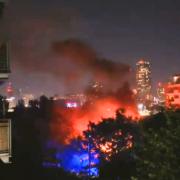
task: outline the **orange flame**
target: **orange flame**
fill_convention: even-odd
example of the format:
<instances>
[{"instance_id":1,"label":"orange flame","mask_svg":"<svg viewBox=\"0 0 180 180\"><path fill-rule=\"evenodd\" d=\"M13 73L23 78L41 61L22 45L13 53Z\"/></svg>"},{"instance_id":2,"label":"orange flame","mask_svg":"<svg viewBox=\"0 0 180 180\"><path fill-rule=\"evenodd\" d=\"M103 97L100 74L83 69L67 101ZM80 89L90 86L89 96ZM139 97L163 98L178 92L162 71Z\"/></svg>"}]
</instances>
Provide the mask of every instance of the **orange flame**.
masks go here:
<instances>
[{"instance_id":1,"label":"orange flame","mask_svg":"<svg viewBox=\"0 0 180 180\"><path fill-rule=\"evenodd\" d=\"M123 104L119 101L113 97L105 97L107 98L102 98L94 100L93 102L86 106L81 107L69 109L65 108L56 107L54 113L54 119L51 124L51 128L52 134L56 139L57 140L63 143L69 143L72 139L82 135L83 131L87 130L89 122L95 123L96 124L103 120L101 119L111 118L115 118L116 116L116 111L119 109L125 109L124 115L127 117L131 117L133 121L137 121L139 117L139 115L134 105L127 104Z\"/></svg>"}]
</instances>

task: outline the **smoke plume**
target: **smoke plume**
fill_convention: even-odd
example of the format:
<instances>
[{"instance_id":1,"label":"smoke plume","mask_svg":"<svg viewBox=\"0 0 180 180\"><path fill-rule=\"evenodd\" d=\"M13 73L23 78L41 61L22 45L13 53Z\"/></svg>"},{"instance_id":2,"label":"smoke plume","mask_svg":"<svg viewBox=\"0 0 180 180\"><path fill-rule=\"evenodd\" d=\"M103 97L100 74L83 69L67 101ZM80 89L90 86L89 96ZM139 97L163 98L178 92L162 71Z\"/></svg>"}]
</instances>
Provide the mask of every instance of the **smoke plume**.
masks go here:
<instances>
[{"instance_id":1,"label":"smoke plume","mask_svg":"<svg viewBox=\"0 0 180 180\"><path fill-rule=\"evenodd\" d=\"M117 110L121 109L125 109L124 115L133 119L137 119L138 114L136 109L134 95L131 90L128 83L124 82L130 73L130 67L127 65L119 62L119 63L100 57L96 51L90 46L86 43L80 40L76 39L67 39L69 40L53 42L52 49L58 59L63 59L65 65L67 64L68 66L64 66L65 74L64 79L77 85L77 82L81 82L89 76L89 79L96 83L88 86L84 89L84 93L87 98L87 101L82 107L69 109L67 108L56 106L54 109L54 119L52 120L51 127L52 136L58 141L62 143L69 143L72 139L82 135L82 132L87 129L89 122L98 123L104 118L115 118ZM72 75L72 78L69 78L69 75Z\"/></svg>"},{"instance_id":2,"label":"smoke plume","mask_svg":"<svg viewBox=\"0 0 180 180\"><path fill-rule=\"evenodd\" d=\"M76 77L81 79L81 78L86 76L89 75L94 81L103 82L111 82L115 81L119 79L120 80L124 79L126 76L130 71L130 67L126 64L120 63L116 63L111 60L98 56L97 52L90 46L86 43L80 40L76 39L68 39L68 40L56 42L53 43L52 48L59 58L62 58L71 63L74 67L75 71L77 71L78 72Z\"/></svg>"}]
</instances>

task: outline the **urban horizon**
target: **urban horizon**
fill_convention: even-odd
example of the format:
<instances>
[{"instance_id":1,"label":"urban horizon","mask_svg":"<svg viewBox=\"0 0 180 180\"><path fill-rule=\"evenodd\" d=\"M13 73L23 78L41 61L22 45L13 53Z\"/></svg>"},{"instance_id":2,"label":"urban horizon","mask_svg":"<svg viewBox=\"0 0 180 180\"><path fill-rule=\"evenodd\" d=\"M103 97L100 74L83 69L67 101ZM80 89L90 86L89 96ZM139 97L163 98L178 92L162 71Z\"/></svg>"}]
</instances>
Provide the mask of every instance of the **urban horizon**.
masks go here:
<instances>
[{"instance_id":1,"label":"urban horizon","mask_svg":"<svg viewBox=\"0 0 180 180\"><path fill-rule=\"evenodd\" d=\"M59 179L70 180L91 180L178 180L180 169L180 74L180 56L179 52L180 40L180 2L166 0L150 1L146 2L142 0L133 1L129 0L115 1L117 0L89 1L77 0L72 2L65 0L37 0L0 0L0 173L1 179L6 180L15 178L25 180L55 180Z\"/></svg>"},{"instance_id":2,"label":"urban horizon","mask_svg":"<svg viewBox=\"0 0 180 180\"><path fill-rule=\"evenodd\" d=\"M169 5L168 2L156 3L152 2L146 3L140 1L136 3L124 2L120 3L115 7L116 3L112 2L110 6L105 2L101 13L100 9L101 5L98 3L90 3L89 7L80 1L72 4L62 1L61 8L58 9L59 4L58 0L52 4L47 1L43 4L35 1L13 1L5 2L4 13L1 22L0 38L1 42L9 40L9 52L11 64L11 69L10 80L17 89L24 88L32 88L33 94L39 94L36 92L41 92L49 96L57 93L64 94L70 89L74 91L78 90L70 86L65 80L64 76L71 76L72 72L75 76L79 76L68 67L64 68L60 65L62 65L63 58L54 51L53 46L56 42L62 43L74 39L83 43L91 49L98 57L106 59L115 63L123 63L128 65L133 71L130 80L132 87L135 86L134 77L136 67L136 63L139 59L143 58L151 63L152 78L153 88L155 88L159 82L167 81L174 74L179 73L179 65L178 47L179 45L177 40L179 27L178 18L179 15L174 2ZM34 34L28 30L31 26L34 30ZM59 72L56 71L54 67L59 67ZM29 77L24 79L24 73ZM85 79L80 86L84 86ZM73 71L81 71L81 69L76 69ZM95 14L99 15L97 20ZM49 11L45 12L48 6ZM20 20L16 21L16 16ZM65 70L66 75L62 74ZM94 5L97 8L93 9ZM84 87L78 88L80 90ZM37 70L35 67L39 67Z\"/></svg>"}]
</instances>

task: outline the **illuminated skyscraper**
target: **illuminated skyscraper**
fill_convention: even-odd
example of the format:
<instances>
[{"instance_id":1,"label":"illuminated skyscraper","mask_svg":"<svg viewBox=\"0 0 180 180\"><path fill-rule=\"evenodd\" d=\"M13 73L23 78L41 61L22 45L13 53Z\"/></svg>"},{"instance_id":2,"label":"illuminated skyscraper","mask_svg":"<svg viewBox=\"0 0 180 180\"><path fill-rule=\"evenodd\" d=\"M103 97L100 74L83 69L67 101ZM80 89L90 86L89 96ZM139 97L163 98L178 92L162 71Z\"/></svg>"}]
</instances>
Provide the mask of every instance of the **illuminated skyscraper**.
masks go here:
<instances>
[{"instance_id":1,"label":"illuminated skyscraper","mask_svg":"<svg viewBox=\"0 0 180 180\"><path fill-rule=\"evenodd\" d=\"M151 75L150 64L149 62L142 59L138 61L136 65L137 67L136 75L137 91L137 99L138 103L141 103L147 106L149 106L149 104L151 100Z\"/></svg>"}]
</instances>

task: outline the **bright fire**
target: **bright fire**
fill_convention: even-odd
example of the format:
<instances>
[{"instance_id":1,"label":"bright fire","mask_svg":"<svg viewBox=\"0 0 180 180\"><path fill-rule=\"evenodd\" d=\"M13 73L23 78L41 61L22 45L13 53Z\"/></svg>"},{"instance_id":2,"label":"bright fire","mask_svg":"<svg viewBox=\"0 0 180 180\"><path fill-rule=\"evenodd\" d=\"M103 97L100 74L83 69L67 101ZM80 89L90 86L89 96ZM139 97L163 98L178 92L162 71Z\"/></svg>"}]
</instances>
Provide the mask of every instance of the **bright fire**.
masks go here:
<instances>
[{"instance_id":1,"label":"bright fire","mask_svg":"<svg viewBox=\"0 0 180 180\"><path fill-rule=\"evenodd\" d=\"M102 98L96 99L92 102L87 105L81 106L83 107L74 108L68 109L70 108L55 107L54 112L54 118L51 124L51 128L52 136L57 140L63 143L69 144L70 140L72 139L82 135L83 131L87 130L89 122L95 123L96 124L103 120L101 119L111 118L115 118L116 116L116 111L120 109L124 109L126 111L122 112L126 117L131 117L133 121L138 121L139 117L139 115L135 107L135 105L130 104L122 103L117 99L113 97L105 97L107 98Z\"/></svg>"}]
</instances>

